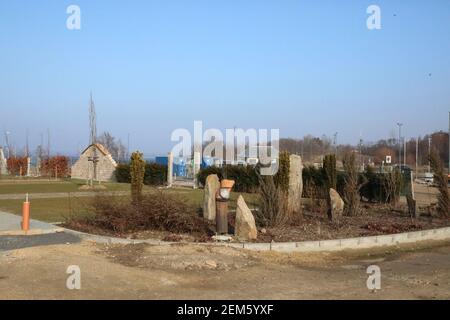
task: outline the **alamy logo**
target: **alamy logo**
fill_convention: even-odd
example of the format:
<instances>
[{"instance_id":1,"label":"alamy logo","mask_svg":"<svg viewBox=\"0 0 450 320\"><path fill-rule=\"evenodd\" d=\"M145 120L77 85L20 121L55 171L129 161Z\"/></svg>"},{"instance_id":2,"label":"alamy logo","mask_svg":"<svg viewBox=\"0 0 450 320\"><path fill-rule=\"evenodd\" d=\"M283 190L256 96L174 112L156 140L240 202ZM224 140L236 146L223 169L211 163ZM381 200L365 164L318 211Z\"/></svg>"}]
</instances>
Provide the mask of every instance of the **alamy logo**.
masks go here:
<instances>
[{"instance_id":1,"label":"alamy logo","mask_svg":"<svg viewBox=\"0 0 450 320\"><path fill-rule=\"evenodd\" d=\"M381 10L379 6L375 5L371 5L366 9L367 14L371 14L370 15L367 19L366 24L368 29L371 30L377 30L381 29Z\"/></svg>"},{"instance_id":2,"label":"alamy logo","mask_svg":"<svg viewBox=\"0 0 450 320\"><path fill-rule=\"evenodd\" d=\"M171 133L171 142L178 142L172 149L172 153L175 157L186 158L192 158L192 153L194 153L194 161L199 161L201 155L205 158L213 158L225 164L233 164L237 158L246 158L249 162L261 164L260 175L273 175L277 173L279 164L278 162L279 154L279 129L255 129L251 128L246 130L240 128L226 129L224 135L221 130L212 128L203 131L203 125L202 121L194 121L194 131L192 136L189 130L182 128L178 128Z\"/></svg>"},{"instance_id":3,"label":"alamy logo","mask_svg":"<svg viewBox=\"0 0 450 320\"><path fill-rule=\"evenodd\" d=\"M67 7L66 12L69 16L66 21L66 26L68 30L80 30L81 28L81 11L79 6L77 5L71 5Z\"/></svg>"},{"instance_id":4,"label":"alamy logo","mask_svg":"<svg viewBox=\"0 0 450 320\"><path fill-rule=\"evenodd\" d=\"M67 289L72 290L80 290L81 288L81 271L79 266L75 265L72 265L67 268L66 273L70 275L67 279L66 284Z\"/></svg>"},{"instance_id":5,"label":"alamy logo","mask_svg":"<svg viewBox=\"0 0 450 320\"><path fill-rule=\"evenodd\" d=\"M372 291L379 290L381 290L381 270L379 266L374 265L367 267L367 274L369 274L369 276L367 280L367 288Z\"/></svg>"}]
</instances>

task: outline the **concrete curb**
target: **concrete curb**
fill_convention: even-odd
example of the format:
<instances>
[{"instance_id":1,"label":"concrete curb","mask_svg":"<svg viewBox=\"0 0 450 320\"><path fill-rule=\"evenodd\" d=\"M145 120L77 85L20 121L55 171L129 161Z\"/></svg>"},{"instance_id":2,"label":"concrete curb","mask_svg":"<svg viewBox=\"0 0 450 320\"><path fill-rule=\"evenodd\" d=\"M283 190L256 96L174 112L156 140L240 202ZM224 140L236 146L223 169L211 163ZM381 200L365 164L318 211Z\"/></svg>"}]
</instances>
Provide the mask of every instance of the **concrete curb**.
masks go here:
<instances>
[{"instance_id":1,"label":"concrete curb","mask_svg":"<svg viewBox=\"0 0 450 320\"><path fill-rule=\"evenodd\" d=\"M341 251L351 249L366 249L412 243L423 241L450 240L450 227L434 229L412 232L377 236L343 239L330 240L280 243L218 243L201 243L167 242L153 239L145 240L126 239L122 238L94 235L63 228L64 232L72 234L79 237L84 240L92 241L103 244L140 244L142 243L156 245L191 244L229 247L254 251L271 251L288 253L291 252L320 252Z\"/></svg>"},{"instance_id":2,"label":"concrete curb","mask_svg":"<svg viewBox=\"0 0 450 320\"><path fill-rule=\"evenodd\" d=\"M52 229L31 229L28 231L18 230L4 231L0 231L0 236L10 236L29 235L37 235L50 234L57 233L65 231L63 228L56 228Z\"/></svg>"}]
</instances>

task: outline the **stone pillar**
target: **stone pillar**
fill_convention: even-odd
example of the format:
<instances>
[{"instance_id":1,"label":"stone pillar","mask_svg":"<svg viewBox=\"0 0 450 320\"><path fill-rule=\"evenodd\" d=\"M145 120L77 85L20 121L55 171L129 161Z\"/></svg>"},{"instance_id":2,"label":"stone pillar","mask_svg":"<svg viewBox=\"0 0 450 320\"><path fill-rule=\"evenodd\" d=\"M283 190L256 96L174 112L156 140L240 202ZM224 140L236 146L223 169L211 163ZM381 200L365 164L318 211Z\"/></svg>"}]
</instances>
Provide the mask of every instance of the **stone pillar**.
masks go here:
<instances>
[{"instance_id":1,"label":"stone pillar","mask_svg":"<svg viewBox=\"0 0 450 320\"><path fill-rule=\"evenodd\" d=\"M173 179L173 155L170 151L168 154L168 162L167 179L167 183L168 187L172 187Z\"/></svg>"},{"instance_id":2,"label":"stone pillar","mask_svg":"<svg viewBox=\"0 0 450 320\"><path fill-rule=\"evenodd\" d=\"M216 195L220 188L220 182L218 177L215 173L207 177L205 183L204 190L203 213L203 217L211 221L215 221L216 217Z\"/></svg>"},{"instance_id":3,"label":"stone pillar","mask_svg":"<svg viewBox=\"0 0 450 320\"><path fill-rule=\"evenodd\" d=\"M31 167L31 158L29 157L27 157L27 171L26 176L29 177L30 177Z\"/></svg>"},{"instance_id":4,"label":"stone pillar","mask_svg":"<svg viewBox=\"0 0 450 320\"><path fill-rule=\"evenodd\" d=\"M237 202L236 216L235 227L235 236L240 240L245 240L245 241L257 239L257 230L255 220L253 215L251 211L248 207L242 195L239 195Z\"/></svg>"},{"instance_id":5,"label":"stone pillar","mask_svg":"<svg viewBox=\"0 0 450 320\"><path fill-rule=\"evenodd\" d=\"M201 153L199 152L194 152L194 161L193 166L194 184L194 188L198 188L198 182L197 175L200 169L201 161Z\"/></svg>"},{"instance_id":6,"label":"stone pillar","mask_svg":"<svg viewBox=\"0 0 450 320\"><path fill-rule=\"evenodd\" d=\"M290 155L289 185L288 194L288 214L301 213L301 200L303 188L302 173L303 168L302 161L301 157L297 155Z\"/></svg>"},{"instance_id":7,"label":"stone pillar","mask_svg":"<svg viewBox=\"0 0 450 320\"><path fill-rule=\"evenodd\" d=\"M7 161L4 155L3 148L0 147L0 175L6 175L7 173Z\"/></svg>"}]
</instances>

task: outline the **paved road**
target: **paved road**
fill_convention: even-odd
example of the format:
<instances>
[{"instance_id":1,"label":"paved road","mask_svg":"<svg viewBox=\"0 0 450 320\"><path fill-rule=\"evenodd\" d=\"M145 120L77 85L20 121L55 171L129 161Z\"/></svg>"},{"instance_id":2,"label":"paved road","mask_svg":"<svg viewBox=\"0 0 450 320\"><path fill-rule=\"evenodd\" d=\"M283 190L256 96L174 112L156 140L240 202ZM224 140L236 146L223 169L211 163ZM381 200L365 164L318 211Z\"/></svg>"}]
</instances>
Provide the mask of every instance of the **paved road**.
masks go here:
<instances>
[{"instance_id":1,"label":"paved road","mask_svg":"<svg viewBox=\"0 0 450 320\"><path fill-rule=\"evenodd\" d=\"M79 243L81 239L73 235L62 232L57 233L45 234L38 235L24 236L0 236L0 251L4 251L13 250L32 247L45 246L59 244L68 244Z\"/></svg>"}]
</instances>

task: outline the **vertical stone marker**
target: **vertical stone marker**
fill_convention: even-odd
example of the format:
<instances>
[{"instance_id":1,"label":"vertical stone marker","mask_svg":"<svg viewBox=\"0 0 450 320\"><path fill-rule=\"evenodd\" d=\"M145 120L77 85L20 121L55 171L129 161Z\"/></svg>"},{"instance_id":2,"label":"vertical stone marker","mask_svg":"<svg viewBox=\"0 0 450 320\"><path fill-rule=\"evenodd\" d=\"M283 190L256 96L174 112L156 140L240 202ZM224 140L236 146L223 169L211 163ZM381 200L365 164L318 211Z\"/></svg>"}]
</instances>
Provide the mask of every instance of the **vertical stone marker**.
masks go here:
<instances>
[{"instance_id":1,"label":"vertical stone marker","mask_svg":"<svg viewBox=\"0 0 450 320\"><path fill-rule=\"evenodd\" d=\"M207 177L205 182L204 191L203 213L203 217L211 221L215 221L216 217L216 195L220 187L219 177L215 174L212 174Z\"/></svg>"},{"instance_id":2,"label":"vertical stone marker","mask_svg":"<svg viewBox=\"0 0 450 320\"><path fill-rule=\"evenodd\" d=\"M167 183L168 187L172 187L173 179L173 155L170 151L168 154L168 160L167 179Z\"/></svg>"},{"instance_id":3,"label":"vertical stone marker","mask_svg":"<svg viewBox=\"0 0 450 320\"><path fill-rule=\"evenodd\" d=\"M29 177L30 177L31 173L30 175L31 169L31 157L27 157L27 171L26 176Z\"/></svg>"},{"instance_id":4,"label":"vertical stone marker","mask_svg":"<svg viewBox=\"0 0 450 320\"><path fill-rule=\"evenodd\" d=\"M197 175L200 170L201 162L201 153L199 152L194 152L194 161L193 166L194 184L194 189L198 188L198 182Z\"/></svg>"},{"instance_id":5,"label":"vertical stone marker","mask_svg":"<svg viewBox=\"0 0 450 320\"><path fill-rule=\"evenodd\" d=\"M235 235L238 239L243 240L255 240L257 237L257 230L254 217L251 211L248 207L242 195L239 195L237 202L236 216L235 229Z\"/></svg>"},{"instance_id":6,"label":"vertical stone marker","mask_svg":"<svg viewBox=\"0 0 450 320\"><path fill-rule=\"evenodd\" d=\"M330 199L329 202L330 206L329 211L330 209L329 215L329 219L332 220L338 219L342 216L344 209L344 202L337 191L335 189L331 188L330 187L329 194Z\"/></svg>"},{"instance_id":7,"label":"vertical stone marker","mask_svg":"<svg viewBox=\"0 0 450 320\"><path fill-rule=\"evenodd\" d=\"M300 156L296 155L290 155L289 185L288 194L288 213L292 214L301 212L301 200L303 188L302 172L303 168L302 160Z\"/></svg>"},{"instance_id":8,"label":"vertical stone marker","mask_svg":"<svg viewBox=\"0 0 450 320\"><path fill-rule=\"evenodd\" d=\"M7 161L4 155L3 149L4 148L0 147L0 175L7 175Z\"/></svg>"}]
</instances>

